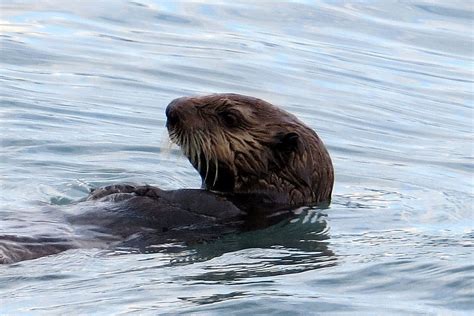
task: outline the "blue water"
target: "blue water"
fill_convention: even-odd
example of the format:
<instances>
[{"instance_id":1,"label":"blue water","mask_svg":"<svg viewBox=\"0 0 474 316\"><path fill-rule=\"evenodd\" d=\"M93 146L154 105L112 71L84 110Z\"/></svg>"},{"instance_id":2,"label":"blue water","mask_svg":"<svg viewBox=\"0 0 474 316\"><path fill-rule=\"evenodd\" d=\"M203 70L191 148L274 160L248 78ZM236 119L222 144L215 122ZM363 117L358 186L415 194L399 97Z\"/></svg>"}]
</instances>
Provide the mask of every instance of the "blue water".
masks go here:
<instances>
[{"instance_id":1,"label":"blue water","mask_svg":"<svg viewBox=\"0 0 474 316\"><path fill-rule=\"evenodd\" d=\"M169 101L180 96L230 91L263 98L292 112L317 131L330 150L336 170L336 182L330 209L306 211L292 221L261 230L227 237L214 243L143 255L128 249L77 249L29 261L0 266L0 315L197 313L222 315L289 314L471 314L474 309L473 118L474 10L472 1L216 1L1 1L1 84L0 233L26 236L73 234L61 219L69 204L86 196L90 187L122 182L148 183L167 189L201 186L199 176L177 149L168 147L164 110Z\"/></svg>"}]
</instances>

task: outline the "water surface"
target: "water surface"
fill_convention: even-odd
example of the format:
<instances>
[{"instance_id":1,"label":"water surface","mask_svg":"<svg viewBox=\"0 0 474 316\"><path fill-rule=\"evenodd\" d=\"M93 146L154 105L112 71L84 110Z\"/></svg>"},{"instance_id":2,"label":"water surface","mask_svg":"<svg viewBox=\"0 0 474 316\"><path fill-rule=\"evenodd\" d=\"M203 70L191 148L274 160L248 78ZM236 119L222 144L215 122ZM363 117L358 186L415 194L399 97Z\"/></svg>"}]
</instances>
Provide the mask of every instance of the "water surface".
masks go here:
<instances>
[{"instance_id":1,"label":"water surface","mask_svg":"<svg viewBox=\"0 0 474 316\"><path fill-rule=\"evenodd\" d=\"M0 233L26 236L68 233L58 213L45 210L60 209L87 195L89 188L119 182L149 183L167 189L201 186L199 176L177 149L168 150L164 110L169 101L182 95L233 92L261 97L293 113L317 131L327 145L335 166L337 179L330 209L304 211L297 219L258 231L229 236L212 244L141 255L130 250L75 249L51 256L0 267L0 314L146 314L186 312L208 314L300 314L336 312L371 314L470 314L474 308L473 225L473 7L469 1L232 1L54 1L2 1L1 10L1 186Z\"/></svg>"}]
</instances>

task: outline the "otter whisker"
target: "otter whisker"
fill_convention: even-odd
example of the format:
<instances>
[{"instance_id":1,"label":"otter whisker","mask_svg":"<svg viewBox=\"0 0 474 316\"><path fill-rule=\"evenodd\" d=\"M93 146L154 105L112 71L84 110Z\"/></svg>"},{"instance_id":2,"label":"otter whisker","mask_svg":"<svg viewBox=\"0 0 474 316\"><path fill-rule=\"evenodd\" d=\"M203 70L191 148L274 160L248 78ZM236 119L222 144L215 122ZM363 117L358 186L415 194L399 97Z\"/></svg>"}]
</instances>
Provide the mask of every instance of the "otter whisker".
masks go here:
<instances>
[{"instance_id":1,"label":"otter whisker","mask_svg":"<svg viewBox=\"0 0 474 316\"><path fill-rule=\"evenodd\" d=\"M182 149L183 147L183 152L185 156L189 157L190 153L190 143L188 135L184 135L183 139Z\"/></svg>"},{"instance_id":2,"label":"otter whisker","mask_svg":"<svg viewBox=\"0 0 474 316\"><path fill-rule=\"evenodd\" d=\"M195 155L195 156L197 160L197 166L196 168L200 174L201 172L201 158L199 152L197 151ZM194 165L196 165L196 161L194 161Z\"/></svg>"},{"instance_id":3,"label":"otter whisker","mask_svg":"<svg viewBox=\"0 0 474 316\"><path fill-rule=\"evenodd\" d=\"M203 154L206 160L206 172L204 180L205 184L206 183L209 176L209 171L211 162L215 159L214 157L215 153L211 149L212 147L210 142L211 142L210 138L202 138L202 148Z\"/></svg>"},{"instance_id":4,"label":"otter whisker","mask_svg":"<svg viewBox=\"0 0 474 316\"><path fill-rule=\"evenodd\" d=\"M198 141L196 142L200 145L196 146L196 147L200 148L198 149L196 155L197 153L198 161L198 166L197 168L200 174L202 172L201 167L202 167L201 162L201 154L203 150L202 151L202 146L203 140L202 142L202 137L201 133L200 133L196 135Z\"/></svg>"},{"instance_id":5,"label":"otter whisker","mask_svg":"<svg viewBox=\"0 0 474 316\"><path fill-rule=\"evenodd\" d=\"M180 146L182 151L185 156L186 154L186 138L184 134L180 139Z\"/></svg>"},{"instance_id":6,"label":"otter whisker","mask_svg":"<svg viewBox=\"0 0 474 316\"><path fill-rule=\"evenodd\" d=\"M217 181L218 175L218 161L217 157L214 157L215 165L215 175L213 183L213 187L215 187Z\"/></svg>"},{"instance_id":7,"label":"otter whisker","mask_svg":"<svg viewBox=\"0 0 474 316\"><path fill-rule=\"evenodd\" d=\"M207 181L209 170L210 162L209 164L209 159L205 153L204 157L205 155L206 163L206 172L204 180L204 183L208 182Z\"/></svg>"},{"instance_id":8,"label":"otter whisker","mask_svg":"<svg viewBox=\"0 0 474 316\"><path fill-rule=\"evenodd\" d=\"M201 153L200 136L198 132L197 134L193 135L193 151L194 149L193 155L197 160L197 169L200 173L201 171L201 164L200 151ZM196 165L196 160L194 161L194 165Z\"/></svg>"},{"instance_id":9,"label":"otter whisker","mask_svg":"<svg viewBox=\"0 0 474 316\"><path fill-rule=\"evenodd\" d=\"M188 151L187 155L189 160L194 164L195 164L195 147L194 142L195 144L194 137L193 138L192 135L187 134L188 142Z\"/></svg>"}]
</instances>

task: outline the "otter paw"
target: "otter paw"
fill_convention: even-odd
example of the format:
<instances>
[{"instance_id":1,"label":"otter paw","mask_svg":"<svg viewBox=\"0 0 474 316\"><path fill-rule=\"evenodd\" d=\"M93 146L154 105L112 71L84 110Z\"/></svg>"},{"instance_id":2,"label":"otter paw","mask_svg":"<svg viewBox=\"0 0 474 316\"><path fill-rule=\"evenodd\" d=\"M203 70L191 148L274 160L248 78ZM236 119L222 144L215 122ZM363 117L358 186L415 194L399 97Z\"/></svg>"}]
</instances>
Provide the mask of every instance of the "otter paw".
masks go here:
<instances>
[{"instance_id":1,"label":"otter paw","mask_svg":"<svg viewBox=\"0 0 474 316\"><path fill-rule=\"evenodd\" d=\"M112 185L99 188L91 190L91 192L87 200L96 200L104 197L110 195L120 193L134 193L137 188L136 186L125 184L119 184L115 185Z\"/></svg>"}]
</instances>

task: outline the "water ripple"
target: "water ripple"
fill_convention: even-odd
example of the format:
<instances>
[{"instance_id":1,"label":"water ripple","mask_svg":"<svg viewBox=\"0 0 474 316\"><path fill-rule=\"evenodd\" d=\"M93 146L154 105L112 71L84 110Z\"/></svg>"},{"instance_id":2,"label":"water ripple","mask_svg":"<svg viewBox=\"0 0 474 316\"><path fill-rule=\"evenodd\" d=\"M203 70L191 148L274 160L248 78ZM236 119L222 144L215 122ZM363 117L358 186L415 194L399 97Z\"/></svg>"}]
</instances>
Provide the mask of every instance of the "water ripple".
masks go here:
<instances>
[{"instance_id":1,"label":"water ripple","mask_svg":"<svg viewBox=\"0 0 474 316\"><path fill-rule=\"evenodd\" d=\"M58 237L74 233L62 218L69 205L86 196L90 188L117 182L151 183L167 189L201 186L198 175L176 148L168 149L164 110L171 99L185 95L221 92L235 92L257 96L284 107L315 129L328 146L336 168L336 186L329 210L303 210L298 218L264 230L229 236L213 243L189 246L167 245L147 255L132 249L73 249L57 255L0 267L1 314L52 314L104 314L169 312L221 314L238 311L249 314L351 312L365 314L437 314L468 313L474 309L472 302L473 192L473 78L472 7L467 1L416 0L372 2L296 0L267 3L240 1L102 1L98 4L50 1L32 2L11 0L1 2L0 117L1 121L0 184L0 235Z\"/></svg>"}]
</instances>

